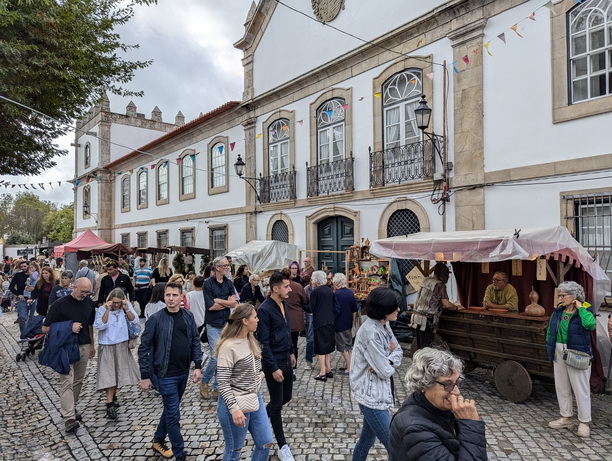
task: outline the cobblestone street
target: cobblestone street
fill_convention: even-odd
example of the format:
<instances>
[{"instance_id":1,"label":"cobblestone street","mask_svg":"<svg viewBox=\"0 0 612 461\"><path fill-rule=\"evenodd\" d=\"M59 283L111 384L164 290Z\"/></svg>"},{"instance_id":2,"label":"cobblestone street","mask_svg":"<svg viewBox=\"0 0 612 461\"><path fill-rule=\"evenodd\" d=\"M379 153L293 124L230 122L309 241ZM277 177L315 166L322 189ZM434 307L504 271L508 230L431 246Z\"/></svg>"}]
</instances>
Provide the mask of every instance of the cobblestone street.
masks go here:
<instances>
[{"instance_id":1,"label":"cobblestone street","mask_svg":"<svg viewBox=\"0 0 612 461\"><path fill-rule=\"evenodd\" d=\"M118 421L112 422L106 420L103 395L95 391L96 360L90 362L78 408L84 417L76 435L65 435L56 388L58 375L50 369L38 365L37 356L16 364L15 356L21 349L17 342L18 328L14 323L16 313L5 313L0 320L0 365L2 369L0 391L0 459L5 460L34 460L38 461L73 460L137 460L162 459L155 456L150 448L153 432L161 411L161 398L144 394L137 387L121 389L118 394L120 404ZM584 440L568 430L554 431L546 427L547 422L559 416L555 394L535 383L532 398L523 404L514 404L502 399L495 388L490 369L479 368L466 375L464 394L476 400L481 417L486 420L489 460L612 460L612 397L608 395L593 395L593 421L591 438ZM357 405L351 398L347 376L338 375L324 383L313 380L317 370L304 370L302 338L300 342L301 354L298 364L298 378L295 384L293 400L283 411L287 438L296 460L349 460L360 430L361 418ZM197 385L189 384L182 405L182 430L191 461L221 460L223 451L222 433L216 417L216 403L200 399ZM373 460L387 459L380 444L369 456ZM407 396L397 376L395 382L400 401ZM250 459L251 442L250 438L241 459ZM401 377L410 361L406 357L399 372ZM335 354L332 364L339 367L340 354ZM277 459L275 450L271 459Z\"/></svg>"}]
</instances>

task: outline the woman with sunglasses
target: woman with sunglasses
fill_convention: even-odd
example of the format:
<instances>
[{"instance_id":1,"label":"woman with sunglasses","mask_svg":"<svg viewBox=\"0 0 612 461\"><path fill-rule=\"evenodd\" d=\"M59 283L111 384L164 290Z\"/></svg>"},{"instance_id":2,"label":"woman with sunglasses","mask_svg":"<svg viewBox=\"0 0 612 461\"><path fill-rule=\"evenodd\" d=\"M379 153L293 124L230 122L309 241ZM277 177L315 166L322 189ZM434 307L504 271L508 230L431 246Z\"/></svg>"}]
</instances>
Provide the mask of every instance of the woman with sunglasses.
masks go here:
<instances>
[{"instance_id":1,"label":"woman with sunglasses","mask_svg":"<svg viewBox=\"0 0 612 461\"><path fill-rule=\"evenodd\" d=\"M474 400L468 399L461 395L463 365L460 359L447 351L430 348L424 348L415 352L412 363L405 376L406 389L410 395L404 402L392 420L390 432L390 461L487 460L485 430L485 423L480 420Z\"/></svg>"}]
</instances>

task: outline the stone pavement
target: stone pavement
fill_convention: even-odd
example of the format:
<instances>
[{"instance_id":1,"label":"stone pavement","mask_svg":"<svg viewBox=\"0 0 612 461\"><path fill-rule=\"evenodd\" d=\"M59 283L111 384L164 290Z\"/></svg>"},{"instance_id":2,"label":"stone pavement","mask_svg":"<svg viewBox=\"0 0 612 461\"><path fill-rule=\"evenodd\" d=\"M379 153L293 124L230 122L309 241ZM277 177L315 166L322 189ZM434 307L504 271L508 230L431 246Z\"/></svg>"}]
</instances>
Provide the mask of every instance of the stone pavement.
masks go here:
<instances>
[{"instance_id":1,"label":"stone pavement","mask_svg":"<svg viewBox=\"0 0 612 461\"><path fill-rule=\"evenodd\" d=\"M117 395L121 404L118 421L111 422L106 419L103 395L95 391L96 361L90 361L79 407L84 421L76 435L64 435L56 389L58 375L50 369L38 365L36 358L17 363L14 359L20 348L16 341L18 327L13 323L16 313L7 313L0 320L0 460L36 461L91 460L111 461L128 460L162 460L150 450L151 439L161 411L160 397L141 393L137 387L121 389ZM495 388L491 370L478 368L467 375L463 392L467 397L476 399L480 414L487 424L488 451L490 460L612 460L612 397L608 395L593 395L593 422L591 439L584 440L568 430L554 431L546 427L547 422L558 417L555 393L535 384L532 396L525 404L514 404L503 400ZM299 360L293 400L284 411L286 434L296 460L349 460L362 423L357 404L352 400L347 376L337 376L324 383L313 380L317 372L303 369L303 354ZM182 429L192 461L222 460L223 438L216 416L216 403L200 399L197 385L189 384L182 405ZM370 460L383 460L387 457L381 444L377 444L370 454ZM402 401L406 396L400 377L395 377L398 397ZM252 443L249 438L241 459L250 459ZM410 359L405 359L399 372L401 376L409 364ZM335 367L343 366L338 353L333 362ZM300 346L302 354L304 345L301 338ZM274 451L271 459L277 459Z\"/></svg>"}]
</instances>

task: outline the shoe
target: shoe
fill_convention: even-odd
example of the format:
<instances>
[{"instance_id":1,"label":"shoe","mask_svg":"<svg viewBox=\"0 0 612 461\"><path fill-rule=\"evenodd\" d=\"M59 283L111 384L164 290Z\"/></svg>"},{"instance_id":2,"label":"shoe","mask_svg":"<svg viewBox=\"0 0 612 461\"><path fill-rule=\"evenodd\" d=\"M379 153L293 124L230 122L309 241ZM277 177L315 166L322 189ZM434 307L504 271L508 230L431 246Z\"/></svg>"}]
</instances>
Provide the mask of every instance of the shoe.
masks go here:
<instances>
[{"instance_id":1,"label":"shoe","mask_svg":"<svg viewBox=\"0 0 612 461\"><path fill-rule=\"evenodd\" d=\"M217 390L213 390L212 392L212 396L214 400L217 400L219 396L219 391Z\"/></svg>"},{"instance_id":2,"label":"shoe","mask_svg":"<svg viewBox=\"0 0 612 461\"><path fill-rule=\"evenodd\" d=\"M313 362L311 361L306 361L304 367L305 370L311 370L313 367Z\"/></svg>"},{"instance_id":3,"label":"shoe","mask_svg":"<svg viewBox=\"0 0 612 461\"><path fill-rule=\"evenodd\" d=\"M578 426L577 435L581 437L586 438L590 437L590 428L589 424L580 422Z\"/></svg>"},{"instance_id":4,"label":"shoe","mask_svg":"<svg viewBox=\"0 0 612 461\"><path fill-rule=\"evenodd\" d=\"M339 375L349 375L349 371L345 369L341 369L336 373Z\"/></svg>"},{"instance_id":5,"label":"shoe","mask_svg":"<svg viewBox=\"0 0 612 461\"><path fill-rule=\"evenodd\" d=\"M79 412L75 410L75 420L80 421L82 420L82 416Z\"/></svg>"},{"instance_id":6,"label":"shoe","mask_svg":"<svg viewBox=\"0 0 612 461\"><path fill-rule=\"evenodd\" d=\"M118 418L116 406L111 402L112 403L107 403L106 412L106 417L110 420L115 420Z\"/></svg>"},{"instance_id":7,"label":"shoe","mask_svg":"<svg viewBox=\"0 0 612 461\"><path fill-rule=\"evenodd\" d=\"M570 428L574 426L575 425L575 421L571 420L567 421L562 418L559 418L559 419L552 421L548 423L548 427L554 429Z\"/></svg>"},{"instance_id":8,"label":"shoe","mask_svg":"<svg viewBox=\"0 0 612 461\"><path fill-rule=\"evenodd\" d=\"M80 426L79 422L74 419L68 419L65 423L65 429L66 433L75 432Z\"/></svg>"},{"instance_id":9,"label":"shoe","mask_svg":"<svg viewBox=\"0 0 612 461\"><path fill-rule=\"evenodd\" d=\"M112 402L115 407L115 408L119 408L120 406L119 402L118 404L116 393L113 397L113 398Z\"/></svg>"},{"instance_id":10,"label":"shoe","mask_svg":"<svg viewBox=\"0 0 612 461\"><path fill-rule=\"evenodd\" d=\"M208 399L210 398L208 384L203 382L200 382L200 394L203 399Z\"/></svg>"},{"instance_id":11,"label":"shoe","mask_svg":"<svg viewBox=\"0 0 612 461\"><path fill-rule=\"evenodd\" d=\"M280 461L295 461L293 456L288 445L285 444L278 452L277 455Z\"/></svg>"},{"instance_id":12,"label":"shoe","mask_svg":"<svg viewBox=\"0 0 612 461\"><path fill-rule=\"evenodd\" d=\"M327 372L326 375L327 378L333 378L334 376L333 372L329 371L331 372Z\"/></svg>"},{"instance_id":13,"label":"shoe","mask_svg":"<svg viewBox=\"0 0 612 461\"><path fill-rule=\"evenodd\" d=\"M174 455L171 448L168 447L165 441L157 442L159 441L153 441L152 447L154 451L161 455L163 458L168 459L172 458Z\"/></svg>"},{"instance_id":14,"label":"shoe","mask_svg":"<svg viewBox=\"0 0 612 461\"><path fill-rule=\"evenodd\" d=\"M341 367L340 366L339 371L347 371L347 368L345 367Z\"/></svg>"},{"instance_id":15,"label":"shoe","mask_svg":"<svg viewBox=\"0 0 612 461\"><path fill-rule=\"evenodd\" d=\"M314 379L317 380L325 382L327 381L327 376L325 375L317 375L319 376L315 376Z\"/></svg>"}]
</instances>

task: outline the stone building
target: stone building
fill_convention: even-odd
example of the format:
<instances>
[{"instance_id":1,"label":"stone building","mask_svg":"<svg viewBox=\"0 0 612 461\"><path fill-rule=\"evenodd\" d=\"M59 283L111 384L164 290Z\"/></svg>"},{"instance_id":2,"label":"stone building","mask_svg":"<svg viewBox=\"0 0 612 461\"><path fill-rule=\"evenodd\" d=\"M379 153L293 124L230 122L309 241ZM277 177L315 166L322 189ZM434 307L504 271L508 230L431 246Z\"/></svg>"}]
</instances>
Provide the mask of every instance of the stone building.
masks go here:
<instances>
[{"instance_id":1,"label":"stone building","mask_svg":"<svg viewBox=\"0 0 612 461\"><path fill-rule=\"evenodd\" d=\"M373 239L422 231L567 226L609 272L611 251L612 93L612 0L556 1L433 0L426 2L387 0L383 8L378 3L337 0L296 0L287 6L274 0L259 0L248 13L243 36L234 46L243 51L244 89L242 101L230 102L180 127L157 121L155 127L139 127L151 138L131 137L124 144L143 146L134 152L106 150L87 170L83 166L87 134L78 138L77 176L99 174L101 194L91 189L89 218L85 218L82 182L76 189L77 233L98 226L102 237L136 246L191 244L221 254L255 238L286 240L308 250L340 250L363 238ZM315 261L336 269L344 267L339 254L313 254ZM428 127L421 131L418 112L422 94L433 113ZM233 169L239 155L246 168L240 179ZM103 123L94 118L82 126L89 130ZM97 205L98 224L90 218Z\"/></svg>"}]
</instances>

